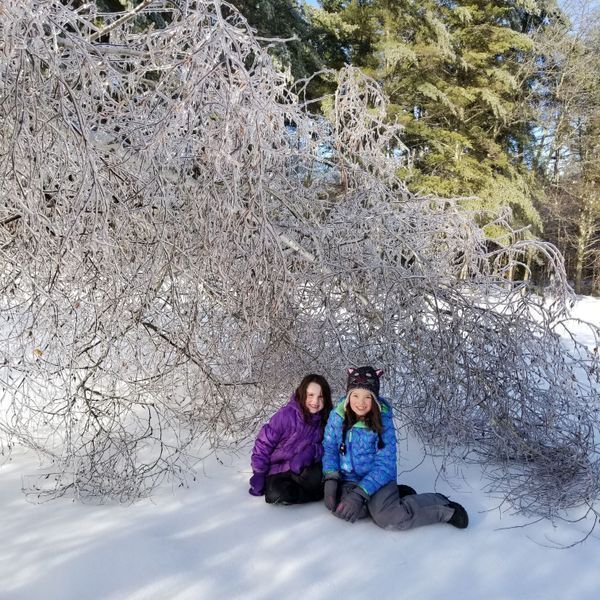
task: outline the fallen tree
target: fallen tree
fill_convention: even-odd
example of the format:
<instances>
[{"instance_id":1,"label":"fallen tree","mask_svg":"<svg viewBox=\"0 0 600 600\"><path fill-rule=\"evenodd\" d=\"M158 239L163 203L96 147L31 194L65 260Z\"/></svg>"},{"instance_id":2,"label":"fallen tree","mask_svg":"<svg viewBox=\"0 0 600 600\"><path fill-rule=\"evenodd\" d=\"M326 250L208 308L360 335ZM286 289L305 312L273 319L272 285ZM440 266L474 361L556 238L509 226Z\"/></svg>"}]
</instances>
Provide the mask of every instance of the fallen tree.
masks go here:
<instances>
[{"instance_id":1,"label":"fallen tree","mask_svg":"<svg viewBox=\"0 0 600 600\"><path fill-rule=\"evenodd\" d=\"M344 367L370 362L387 370L386 390L399 414L432 453L482 463L493 488L518 511L554 518L573 507L586 506L594 513L600 490L598 475L598 356L575 341L563 342L571 295L560 254L549 244L530 240L510 227L510 216L468 212L459 200L414 196L395 175L404 156L399 129L386 121L385 99L375 82L350 67L341 72L329 119L313 116L302 99L302 84L291 85L275 67L235 9L220 1L144 2L130 13L98 13L94 3L75 8L54 0L7 0L2 4L0 67L0 430L5 448L17 443L36 450L45 460L42 477L32 480L29 492L41 498L70 494L82 499L111 497L127 502L149 492L166 477L185 479L205 453L247 438L307 370L321 371L341 387ZM544 300L508 274L525 270L532 253L546 262L551 278ZM486 225L507 233L493 244L485 236Z\"/></svg>"}]
</instances>

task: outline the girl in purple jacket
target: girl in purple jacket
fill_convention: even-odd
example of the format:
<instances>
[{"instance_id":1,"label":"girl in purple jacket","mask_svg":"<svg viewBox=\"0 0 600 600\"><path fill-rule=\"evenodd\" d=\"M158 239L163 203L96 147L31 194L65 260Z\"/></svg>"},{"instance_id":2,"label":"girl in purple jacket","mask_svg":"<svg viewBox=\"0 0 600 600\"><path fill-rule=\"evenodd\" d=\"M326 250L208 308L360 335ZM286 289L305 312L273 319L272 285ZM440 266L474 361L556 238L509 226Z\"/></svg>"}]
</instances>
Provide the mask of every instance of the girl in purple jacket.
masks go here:
<instances>
[{"instance_id":1,"label":"girl in purple jacket","mask_svg":"<svg viewBox=\"0 0 600 600\"><path fill-rule=\"evenodd\" d=\"M311 374L304 378L288 403L276 412L261 429L257 437L252 454L251 462L253 474L250 480L249 493L255 496L265 495L266 503L293 504L322 500L323 496L322 471L321 459L323 454L322 442L324 429L332 406L330 385L321 375Z\"/></svg>"}]
</instances>

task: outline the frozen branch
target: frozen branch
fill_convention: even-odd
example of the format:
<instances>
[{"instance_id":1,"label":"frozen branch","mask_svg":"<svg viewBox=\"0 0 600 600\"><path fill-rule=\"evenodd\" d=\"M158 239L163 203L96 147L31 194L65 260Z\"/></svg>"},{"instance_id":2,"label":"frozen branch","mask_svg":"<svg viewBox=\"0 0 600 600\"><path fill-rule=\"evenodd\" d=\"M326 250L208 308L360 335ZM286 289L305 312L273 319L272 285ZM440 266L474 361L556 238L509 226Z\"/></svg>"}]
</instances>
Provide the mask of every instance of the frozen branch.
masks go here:
<instances>
[{"instance_id":1,"label":"frozen branch","mask_svg":"<svg viewBox=\"0 0 600 600\"><path fill-rule=\"evenodd\" d=\"M185 478L208 447L212 452L246 439L308 370L322 371L336 384L348 364L373 363L386 369L388 392L399 414L434 454L482 463L492 488L517 510L553 518L598 497L598 355L569 338L568 308L573 299L560 254L551 245L527 240L510 226L510 215L466 212L458 199L412 196L395 174L406 155L399 128L387 122L385 98L376 83L355 69L342 69L330 121L310 114L253 36L242 17L217 1L191 1L183 12L167 1L139 4L135 20L97 14L93 4L77 13L55 0L7 0L0 24L0 313L0 438L32 448L46 458L46 477L31 483L30 491L39 496L113 497L127 501L149 492L165 478ZM511 274L525 271L531 254L546 264L553 280L545 301ZM501 245L486 238L482 225L493 221L508 233ZM159 6L166 16L164 27L143 28L144 17Z\"/></svg>"}]
</instances>

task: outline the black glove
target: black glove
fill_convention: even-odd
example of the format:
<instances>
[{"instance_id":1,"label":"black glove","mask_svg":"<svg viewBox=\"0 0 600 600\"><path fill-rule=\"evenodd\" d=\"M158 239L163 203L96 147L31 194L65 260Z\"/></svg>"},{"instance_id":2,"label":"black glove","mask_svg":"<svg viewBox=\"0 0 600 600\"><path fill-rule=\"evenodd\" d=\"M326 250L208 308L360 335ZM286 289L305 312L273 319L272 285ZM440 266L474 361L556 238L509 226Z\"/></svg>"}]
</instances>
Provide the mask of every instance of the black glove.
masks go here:
<instances>
[{"instance_id":1,"label":"black glove","mask_svg":"<svg viewBox=\"0 0 600 600\"><path fill-rule=\"evenodd\" d=\"M354 523L358 518L360 516L367 498L365 493L362 489L357 487L344 496L344 497L337 507L335 515L352 523Z\"/></svg>"},{"instance_id":2,"label":"black glove","mask_svg":"<svg viewBox=\"0 0 600 600\"><path fill-rule=\"evenodd\" d=\"M325 480L324 487L324 501L327 509L333 512L336 508L337 502L338 480L334 478L330 478Z\"/></svg>"}]
</instances>

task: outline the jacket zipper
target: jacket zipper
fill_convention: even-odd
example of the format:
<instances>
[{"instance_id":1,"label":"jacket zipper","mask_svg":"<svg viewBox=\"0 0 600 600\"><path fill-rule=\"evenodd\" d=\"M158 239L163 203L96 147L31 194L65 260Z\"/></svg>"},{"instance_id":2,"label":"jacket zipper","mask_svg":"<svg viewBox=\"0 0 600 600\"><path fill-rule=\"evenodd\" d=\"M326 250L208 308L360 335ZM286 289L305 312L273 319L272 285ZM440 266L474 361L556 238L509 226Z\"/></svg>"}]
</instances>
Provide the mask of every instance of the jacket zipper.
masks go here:
<instances>
[{"instance_id":1,"label":"jacket zipper","mask_svg":"<svg viewBox=\"0 0 600 600\"><path fill-rule=\"evenodd\" d=\"M348 432L347 438L348 444L347 450L350 461L351 468L351 472L355 472L352 455L352 430L351 428Z\"/></svg>"}]
</instances>

